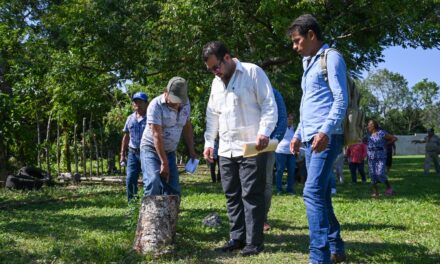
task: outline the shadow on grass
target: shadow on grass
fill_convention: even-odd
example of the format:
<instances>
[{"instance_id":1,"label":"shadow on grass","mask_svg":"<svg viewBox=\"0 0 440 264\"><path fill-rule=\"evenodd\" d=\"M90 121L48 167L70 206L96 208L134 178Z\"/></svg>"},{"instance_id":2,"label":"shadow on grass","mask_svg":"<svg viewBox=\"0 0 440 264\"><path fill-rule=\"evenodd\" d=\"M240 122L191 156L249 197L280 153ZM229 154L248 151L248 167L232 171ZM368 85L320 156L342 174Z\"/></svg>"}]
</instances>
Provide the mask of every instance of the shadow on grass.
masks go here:
<instances>
[{"instance_id":1,"label":"shadow on grass","mask_svg":"<svg viewBox=\"0 0 440 264\"><path fill-rule=\"evenodd\" d=\"M418 245L414 245L390 243L379 243L371 242L373 243L359 242L346 242L346 248L348 251L348 262L351 263L423 263L439 263L440 258L440 254L432 254L428 248Z\"/></svg>"},{"instance_id":2,"label":"shadow on grass","mask_svg":"<svg viewBox=\"0 0 440 264\"><path fill-rule=\"evenodd\" d=\"M368 224L358 223L354 224L348 223L349 224L344 223L341 227L343 231L358 231L375 230L379 230L390 229L402 231L407 230L406 226L399 225L379 224Z\"/></svg>"},{"instance_id":3,"label":"shadow on grass","mask_svg":"<svg viewBox=\"0 0 440 264\"><path fill-rule=\"evenodd\" d=\"M121 240L128 238L127 234L134 233L135 227L131 227L129 219L121 213L113 215L112 211L128 208L126 204L122 202L123 198L119 199L108 195L104 195L87 199L83 198L60 201L43 204L35 204L27 206L22 206L16 209L2 212L0 227L2 235L0 254L0 262L11 263L28 263L43 259L50 262L48 258L60 258L67 262L98 261L108 260L123 262L125 258L130 256L127 252L127 246L121 246ZM37 250L27 243L47 244L49 248ZM7 237L14 238L14 243L9 243L5 245ZM20 246L16 243L21 240L26 241L24 246ZM75 210L85 210L79 213ZM114 244L108 241L116 240Z\"/></svg>"}]
</instances>

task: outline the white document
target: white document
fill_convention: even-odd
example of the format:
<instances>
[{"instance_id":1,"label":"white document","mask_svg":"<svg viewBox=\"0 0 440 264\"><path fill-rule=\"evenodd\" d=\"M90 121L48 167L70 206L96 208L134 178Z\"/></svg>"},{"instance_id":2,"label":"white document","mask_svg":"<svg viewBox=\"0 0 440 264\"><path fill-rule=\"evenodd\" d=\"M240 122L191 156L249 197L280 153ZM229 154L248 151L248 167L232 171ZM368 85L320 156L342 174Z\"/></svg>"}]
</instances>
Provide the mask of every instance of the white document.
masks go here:
<instances>
[{"instance_id":1,"label":"white document","mask_svg":"<svg viewBox=\"0 0 440 264\"><path fill-rule=\"evenodd\" d=\"M191 173L189 174L194 174L197 168L199 163L199 159L188 159L190 160L186 163L185 168L186 172Z\"/></svg>"},{"instance_id":2,"label":"white document","mask_svg":"<svg viewBox=\"0 0 440 264\"><path fill-rule=\"evenodd\" d=\"M258 151L256 148L256 143L248 143L243 145L243 157L246 157L244 158L255 156L263 152L268 152L275 151L277 147L278 143L278 140L274 139L271 139L269 142L268 146L262 150Z\"/></svg>"}]
</instances>

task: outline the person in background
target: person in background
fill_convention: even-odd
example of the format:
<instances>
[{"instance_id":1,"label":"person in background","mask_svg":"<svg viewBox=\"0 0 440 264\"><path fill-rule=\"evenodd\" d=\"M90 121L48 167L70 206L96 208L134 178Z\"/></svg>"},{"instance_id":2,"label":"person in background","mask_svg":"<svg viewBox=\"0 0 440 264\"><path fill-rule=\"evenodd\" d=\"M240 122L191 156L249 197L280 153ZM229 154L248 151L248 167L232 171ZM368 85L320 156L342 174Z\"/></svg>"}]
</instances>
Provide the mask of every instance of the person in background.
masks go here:
<instances>
[{"instance_id":1,"label":"person in background","mask_svg":"<svg viewBox=\"0 0 440 264\"><path fill-rule=\"evenodd\" d=\"M278 145L275 152L276 162L276 190L279 195L283 193L282 179L284 171L287 167L287 176L286 193L290 195L295 195L294 188L295 173L296 163L296 157L291 153L290 148L290 142L294 134L293 119L294 117L292 113L289 113L287 121L287 127L283 138Z\"/></svg>"},{"instance_id":2,"label":"person in background","mask_svg":"<svg viewBox=\"0 0 440 264\"><path fill-rule=\"evenodd\" d=\"M333 166L331 173L331 177L330 181L331 187L331 194L334 195L337 193L336 184L336 179L338 179L340 183L343 183L343 168L345 156L343 152L344 151L341 151L334 161Z\"/></svg>"},{"instance_id":3,"label":"person in background","mask_svg":"<svg viewBox=\"0 0 440 264\"><path fill-rule=\"evenodd\" d=\"M222 252L229 252L241 249L241 256L257 255L264 250L264 235L263 231L265 211L265 200L264 193L266 181L266 167L268 154L264 152L252 157L243 157L243 145L250 142L255 142L257 151L262 150L268 146L269 138L275 127L278 117L278 111L271 83L263 70L255 64L242 62L232 57L225 45L218 41L212 41L205 45L202 52L202 57L208 71L212 72L215 76L212 82L210 95L206 111L206 123L204 157L209 162L213 161L214 144L215 138L219 135L219 154L222 187L226 197L228 214L230 226L230 239L222 246L215 250Z\"/></svg>"},{"instance_id":4,"label":"person in background","mask_svg":"<svg viewBox=\"0 0 440 264\"><path fill-rule=\"evenodd\" d=\"M386 149L387 154L386 165L386 172L388 176L390 170L392 166L393 156L396 155L396 145L393 141L392 143L387 143L385 147Z\"/></svg>"},{"instance_id":5,"label":"person in background","mask_svg":"<svg viewBox=\"0 0 440 264\"><path fill-rule=\"evenodd\" d=\"M428 134L424 139L425 140L413 140L412 143L418 144L422 143L426 143L425 148L424 172L425 177L429 174L430 166L431 168L431 163L434 163L434 165L437 175L440 176L440 168L439 164L438 155L440 151L440 138L436 135L434 134L434 130L435 129L431 128L427 130Z\"/></svg>"},{"instance_id":6,"label":"person in background","mask_svg":"<svg viewBox=\"0 0 440 264\"><path fill-rule=\"evenodd\" d=\"M293 49L303 57L302 96L300 110L300 120L290 146L291 150L294 154L299 153L301 144L304 145L306 157L307 177L303 193L309 227L310 247L310 255L309 262L313 264L318 263L342 262L346 260L344 243L340 235L340 225L335 215L332 204L330 183L332 166L337 156L342 151L343 137L342 121L345 117L348 104L346 66L342 55L333 49L327 52L327 81L324 75L320 62L321 56L329 46L323 42L323 38L320 27L316 19L311 15L306 14L297 18L288 29L288 33L293 43Z\"/></svg>"},{"instance_id":7,"label":"person in background","mask_svg":"<svg viewBox=\"0 0 440 264\"><path fill-rule=\"evenodd\" d=\"M213 183L220 182L221 180L220 168L219 164L218 149L219 142L218 137L217 137L215 141L213 158L213 162L212 163L208 163L210 168L211 179ZM218 171L216 176L216 174L216 163L218 166Z\"/></svg>"},{"instance_id":8,"label":"person in background","mask_svg":"<svg viewBox=\"0 0 440 264\"><path fill-rule=\"evenodd\" d=\"M371 197L378 197L379 195L377 184L380 182L385 183L386 187L385 194L386 195L390 196L394 194L394 190L388 180L388 178L385 172L386 154L385 144L390 143L397 141L397 139L395 136L388 133L380 128L378 123L374 120L369 120L367 127L369 133L368 140L368 146L367 150L369 173L371 180L373 192Z\"/></svg>"},{"instance_id":9,"label":"person in background","mask_svg":"<svg viewBox=\"0 0 440 264\"><path fill-rule=\"evenodd\" d=\"M350 145L347 149L347 154L346 154L349 164L350 174L351 172L352 183L357 183L357 170L361 176L362 182L363 183L367 182L366 181L366 176L364 170L364 161L367 156L367 139L365 139L365 142L360 142L353 144Z\"/></svg>"},{"instance_id":10,"label":"person in background","mask_svg":"<svg viewBox=\"0 0 440 264\"><path fill-rule=\"evenodd\" d=\"M146 125L146 111L148 104L148 96L142 92L136 92L132 98L132 104L134 111L127 119L123 130L124 134L122 140L121 146L120 161L121 165L126 165L126 188L128 203L138 194L138 179L141 172L140 145L142 135Z\"/></svg>"},{"instance_id":11,"label":"person in background","mask_svg":"<svg viewBox=\"0 0 440 264\"><path fill-rule=\"evenodd\" d=\"M188 98L188 86L186 80L180 77L173 77L169 81L164 93L156 97L151 101L147 110L147 121L148 125L144 131L141 142L141 156L144 187L144 195L180 195L180 188L179 177L176 160L176 150L182 134L188 149L191 159L197 158L194 148L193 131L190 119L190 114L191 110Z\"/></svg>"},{"instance_id":12,"label":"person in background","mask_svg":"<svg viewBox=\"0 0 440 264\"><path fill-rule=\"evenodd\" d=\"M265 219L264 223L263 230L266 231L270 230L271 226L268 222L268 214L271 206L273 183L274 178L273 175L275 160L275 152L268 152L267 156L268 154L266 169L266 175L265 198L265 206L266 204L265 213ZM278 110L278 118L276 126L274 130L270 136L270 140L274 138L278 140L279 143L282 140L287 127L287 113L285 104L282 96L279 91L274 88L273 87L273 91L277 106Z\"/></svg>"}]
</instances>

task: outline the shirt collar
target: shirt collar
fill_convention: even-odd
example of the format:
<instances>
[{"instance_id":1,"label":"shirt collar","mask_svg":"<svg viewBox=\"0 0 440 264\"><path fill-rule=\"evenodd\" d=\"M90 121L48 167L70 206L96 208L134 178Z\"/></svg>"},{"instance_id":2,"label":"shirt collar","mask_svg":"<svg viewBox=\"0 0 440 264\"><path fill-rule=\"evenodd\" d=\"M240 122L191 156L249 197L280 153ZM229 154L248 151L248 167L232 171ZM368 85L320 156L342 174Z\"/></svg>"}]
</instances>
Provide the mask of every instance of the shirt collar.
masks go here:
<instances>
[{"instance_id":1,"label":"shirt collar","mask_svg":"<svg viewBox=\"0 0 440 264\"><path fill-rule=\"evenodd\" d=\"M243 72L244 70L242 63L236 58L232 58L233 62L234 61L236 65L235 71L238 71ZM218 76L216 76L214 77L220 81L222 81L220 77Z\"/></svg>"},{"instance_id":2,"label":"shirt collar","mask_svg":"<svg viewBox=\"0 0 440 264\"><path fill-rule=\"evenodd\" d=\"M313 56L309 56L303 57L303 63L306 63L309 59L311 60L310 64L312 64L314 60L315 57L319 57L325 50L329 48L328 44L323 44L316 54Z\"/></svg>"}]
</instances>

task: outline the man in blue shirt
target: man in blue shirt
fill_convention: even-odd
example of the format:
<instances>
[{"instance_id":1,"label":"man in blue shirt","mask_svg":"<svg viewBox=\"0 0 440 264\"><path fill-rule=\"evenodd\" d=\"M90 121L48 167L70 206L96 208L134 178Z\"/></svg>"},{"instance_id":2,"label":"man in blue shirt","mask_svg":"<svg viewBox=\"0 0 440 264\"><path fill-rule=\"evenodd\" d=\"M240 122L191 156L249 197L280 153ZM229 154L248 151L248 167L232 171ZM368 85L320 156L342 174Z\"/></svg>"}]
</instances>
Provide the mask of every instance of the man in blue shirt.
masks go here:
<instances>
[{"instance_id":1,"label":"man in blue shirt","mask_svg":"<svg viewBox=\"0 0 440 264\"><path fill-rule=\"evenodd\" d=\"M275 152L270 152L267 154L266 175L265 198L265 206L266 204L265 213L265 219L263 229L264 231L268 231L271 228L268 222L268 213L270 209L271 205L272 196L273 176L273 172L275 160ZM285 104L283 98L281 94L277 89L273 88L274 97L275 99L278 111L278 118L275 129L270 136L270 139L277 139L279 143L282 140L287 127L287 113Z\"/></svg>"},{"instance_id":2,"label":"man in blue shirt","mask_svg":"<svg viewBox=\"0 0 440 264\"><path fill-rule=\"evenodd\" d=\"M137 92L132 97L134 112L128 117L123 130L124 134L121 145L120 161L122 165L126 162L126 172L127 176L126 179L127 197L129 202L138 192L138 177L141 170L140 151L140 143L143 132L146 125L146 111L148 103L148 96L142 92Z\"/></svg>"},{"instance_id":3,"label":"man in blue shirt","mask_svg":"<svg viewBox=\"0 0 440 264\"><path fill-rule=\"evenodd\" d=\"M308 219L310 240L310 263L338 263L346 260L344 245L340 235L340 227L333 210L331 198L330 175L335 158L341 151L343 140L342 122L345 117L348 101L346 75L346 66L341 54L335 51L329 51L327 59L328 80L324 76L320 62L320 56L329 46L323 43L320 27L316 19L310 15L302 15L295 20L289 28L288 33L293 43L293 49L303 57L303 65L304 71L301 85L303 92L300 108L300 121L291 143L291 151L295 154L299 153L301 142L304 143L308 176L304 188L303 195Z\"/></svg>"}]
</instances>

